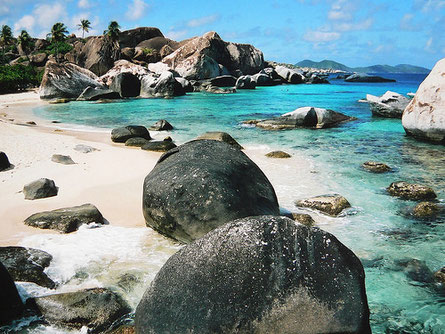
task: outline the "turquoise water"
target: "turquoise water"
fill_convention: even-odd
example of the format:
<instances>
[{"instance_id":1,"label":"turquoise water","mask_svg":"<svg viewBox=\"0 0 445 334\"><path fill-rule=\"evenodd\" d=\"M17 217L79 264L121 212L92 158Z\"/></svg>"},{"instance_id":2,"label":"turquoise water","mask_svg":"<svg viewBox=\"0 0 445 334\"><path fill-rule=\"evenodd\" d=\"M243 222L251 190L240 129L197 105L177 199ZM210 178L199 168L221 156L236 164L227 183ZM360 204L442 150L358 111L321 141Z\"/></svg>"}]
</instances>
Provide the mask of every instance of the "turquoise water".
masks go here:
<instances>
[{"instance_id":1,"label":"turquoise water","mask_svg":"<svg viewBox=\"0 0 445 334\"><path fill-rule=\"evenodd\" d=\"M396 262L401 259L414 258L424 261L430 270L435 271L445 265L445 217L441 216L431 221L416 221L403 213L415 203L391 198L384 190L392 182L400 180L428 184L434 188L441 203L445 202L445 147L418 142L405 136L400 120L373 118L367 104L356 102L367 94L380 95L390 90L403 94L415 91L425 75L395 75L397 83L361 84L332 80L330 85L290 85L258 88L252 91L240 91L236 94L222 95L195 93L173 99L137 99L120 102L103 104L84 102L73 102L61 105L49 105L33 110L38 116L80 126L90 126L108 129L129 124L140 124L148 126L160 119L167 119L176 129L168 133L178 144L194 138L205 131L227 131L246 147L266 146L271 149L280 149L306 157L312 161L314 170L324 188L344 195L351 203L353 207L346 216L337 219L340 223L325 223L320 227L334 234L361 258L365 266L368 298L371 311L373 333L445 333L445 290L434 284L425 284L411 279ZM267 131L240 125L243 120L265 118L279 115L303 106L312 106L333 109L359 119L336 128L320 130ZM361 169L359 165L368 160L382 161L393 167L393 172L385 174L371 174ZM296 199L276 187L281 202L290 203Z\"/></svg>"}]
</instances>

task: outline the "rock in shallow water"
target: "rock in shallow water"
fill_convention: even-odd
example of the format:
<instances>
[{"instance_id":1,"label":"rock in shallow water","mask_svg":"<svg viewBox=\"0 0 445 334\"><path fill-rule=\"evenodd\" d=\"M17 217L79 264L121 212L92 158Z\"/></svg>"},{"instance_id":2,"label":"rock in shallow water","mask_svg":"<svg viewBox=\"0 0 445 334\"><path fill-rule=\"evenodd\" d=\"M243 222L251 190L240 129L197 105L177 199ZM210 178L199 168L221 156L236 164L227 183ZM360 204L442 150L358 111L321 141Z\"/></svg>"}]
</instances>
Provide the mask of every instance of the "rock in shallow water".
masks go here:
<instances>
[{"instance_id":1,"label":"rock in shallow water","mask_svg":"<svg viewBox=\"0 0 445 334\"><path fill-rule=\"evenodd\" d=\"M412 213L414 217L419 218L427 218L434 217L439 213L440 209L440 208L436 203L428 202L421 202L414 207Z\"/></svg>"},{"instance_id":2,"label":"rock in shallow water","mask_svg":"<svg viewBox=\"0 0 445 334\"><path fill-rule=\"evenodd\" d=\"M88 333L101 333L108 329L111 324L125 314L130 312L131 310L127 303L117 294L107 289L99 288L94 288L76 292L64 293L35 298L36 305L43 318L51 324L79 329L84 326L88 327Z\"/></svg>"},{"instance_id":3,"label":"rock in shallow water","mask_svg":"<svg viewBox=\"0 0 445 334\"><path fill-rule=\"evenodd\" d=\"M231 220L253 215L270 214L279 215L279 209L274 189L262 171L241 151L226 143L213 140L196 140L185 144L171 150L162 156L155 167L145 178L143 193L143 211L147 226L151 227L162 234L186 243L202 236L213 229Z\"/></svg>"},{"instance_id":4,"label":"rock in shallow water","mask_svg":"<svg viewBox=\"0 0 445 334\"><path fill-rule=\"evenodd\" d=\"M166 131L173 130L173 126L166 120L163 119L158 121L150 127L150 130L157 131Z\"/></svg>"},{"instance_id":5,"label":"rock in shallow water","mask_svg":"<svg viewBox=\"0 0 445 334\"><path fill-rule=\"evenodd\" d=\"M383 163L371 161L368 161L364 163L363 162L362 167L365 169L371 172L376 173L384 173L390 171L391 169L389 166Z\"/></svg>"},{"instance_id":6,"label":"rock in shallow water","mask_svg":"<svg viewBox=\"0 0 445 334\"><path fill-rule=\"evenodd\" d=\"M93 223L100 224L104 224L104 220L102 215L98 209L92 204L84 204L84 205L66 208L57 209L52 211L48 211L34 214L29 217L24 221L26 225L43 229L53 229L65 233L69 233L77 230L80 225Z\"/></svg>"},{"instance_id":7,"label":"rock in shallow water","mask_svg":"<svg viewBox=\"0 0 445 334\"><path fill-rule=\"evenodd\" d=\"M140 137L149 140L151 139L150 135L146 127L142 126L134 125L129 125L125 127L117 128L113 129L111 133L111 139L113 142L124 143L129 139L131 138Z\"/></svg>"},{"instance_id":8,"label":"rock in shallow water","mask_svg":"<svg viewBox=\"0 0 445 334\"><path fill-rule=\"evenodd\" d=\"M343 210L351 206L345 197L337 194L332 195L324 195L318 196L303 200L297 201L296 205L300 207L305 207L315 209L325 213L332 216L336 216L340 214Z\"/></svg>"},{"instance_id":9,"label":"rock in shallow water","mask_svg":"<svg viewBox=\"0 0 445 334\"><path fill-rule=\"evenodd\" d=\"M369 102L371 111L374 116L377 116L391 118L401 118L404 110L409 103L410 99L400 94L388 91L380 97L368 94L366 95L366 101Z\"/></svg>"},{"instance_id":10,"label":"rock in shallow water","mask_svg":"<svg viewBox=\"0 0 445 334\"><path fill-rule=\"evenodd\" d=\"M291 155L285 152L281 151L273 151L266 154L266 157L273 158L290 158L291 156Z\"/></svg>"},{"instance_id":11,"label":"rock in shallow water","mask_svg":"<svg viewBox=\"0 0 445 334\"><path fill-rule=\"evenodd\" d=\"M25 199L31 200L50 197L56 196L58 193L58 189L55 184L54 181L46 178L42 178L32 182L24 186L23 191Z\"/></svg>"},{"instance_id":12,"label":"rock in shallow water","mask_svg":"<svg viewBox=\"0 0 445 334\"><path fill-rule=\"evenodd\" d=\"M0 262L2 262L7 269L14 281L32 282L44 287L50 288L51 289L55 287L55 283L44 273L44 269L49 266L52 259L51 255L43 251L37 249L11 246L7 247L0 247Z\"/></svg>"},{"instance_id":13,"label":"rock in shallow water","mask_svg":"<svg viewBox=\"0 0 445 334\"><path fill-rule=\"evenodd\" d=\"M330 333L370 333L368 308L364 282L364 270L358 258L332 235L321 230L304 226L284 217L262 216L241 219L225 224L185 247L171 257L158 273L136 308L136 333Z\"/></svg>"},{"instance_id":14,"label":"rock in shallow water","mask_svg":"<svg viewBox=\"0 0 445 334\"><path fill-rule=\"evenodd\" d=\"M412 184L402 181L398 181L400 182L395 182L391 183L387 190L390 195L398 197L402 199L413 200L424 200L433 199L437 197L433 189L427 186L418 184Z\"/></svg>"},{"instance_id":15,"label":"rock in shallow water","mask_svg":"<svg viewBox=\"0 0 445 334\"><path fill-rule=\"evenodd\" d=\"M4 265L0 261L0 326L8 324L11 321L21 316L24 310L24 306L19 295L16 287L13 280Z\"/></svg>"}]
</instances>

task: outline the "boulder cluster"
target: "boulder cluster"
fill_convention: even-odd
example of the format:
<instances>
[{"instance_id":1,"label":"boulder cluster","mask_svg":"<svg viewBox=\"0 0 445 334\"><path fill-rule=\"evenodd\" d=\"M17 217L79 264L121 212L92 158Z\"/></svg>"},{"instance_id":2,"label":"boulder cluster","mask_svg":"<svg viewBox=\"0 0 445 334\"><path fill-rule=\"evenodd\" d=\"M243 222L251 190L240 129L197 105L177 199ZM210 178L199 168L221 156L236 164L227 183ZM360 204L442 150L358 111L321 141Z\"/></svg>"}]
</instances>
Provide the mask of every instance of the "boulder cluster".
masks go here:
<instances>
[{"instance_id":1,"label":"boulder cluster","mask_svg":"<svg viewBox=\"0 0 445 334\"><path fill-rule=\"evenodd\" d=\"M83 100L113 99L135 97L168 97L179 96L191 91L205 91L215 93L229 93L241 89L253 89L258 86L268 86L286 83L296 84L305 83L329 83L326 79L316 73L303 71L264 61L263 53L252 45L226 42L215 32L209 32L201 36L178 42L165 38L159 29L150 27L141 27L120 33L119 41L113 41L106 36L93 36L85 40L77 39L72 40L73 49L61 59L47 59L39 96L48 100L61 98ZM229 89L220 87L234 87Z\"/></svg>"}]
</instances>

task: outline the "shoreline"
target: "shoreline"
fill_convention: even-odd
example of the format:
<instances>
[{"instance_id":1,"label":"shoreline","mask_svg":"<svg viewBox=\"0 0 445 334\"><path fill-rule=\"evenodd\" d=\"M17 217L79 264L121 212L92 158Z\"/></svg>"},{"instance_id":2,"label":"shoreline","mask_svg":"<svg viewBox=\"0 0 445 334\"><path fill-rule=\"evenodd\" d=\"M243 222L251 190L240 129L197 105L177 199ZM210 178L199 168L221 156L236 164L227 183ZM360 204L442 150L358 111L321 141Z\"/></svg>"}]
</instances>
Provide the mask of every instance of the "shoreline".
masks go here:
<instances>
[{"instance_id":1,"label":"shoreline","mask_svg":"<svg viewBox=\"0 0 445 334\"><path fill-rule=\"evenodd\" d=\"M32 112L32 107L45 104L34 91L0 96L0 150L5 152L14 168L0 173L1 194L3 201L0 211L3 220L0 232L0 246L16 245L25 237L35 234L53 234L58 232L50 230L42 230L24 225L23 221L29 216L34 213L90 203L96 206L111 225L125 227L146 227L142 212L142 187L144 178L152 169L162 153L144 151L114 143L110 139L110 131L93 131L69 129L65 123L54 124L47 120L35 116ZM270 180L276 191L281 207L289 208L293 203L281 203L279 194L291 192L300 197L306 194L324 190L312 172L311 161L300 156L295 156L290 159L271 159L263 156L268 150L264 148L248 148L244 151L261 169ZM25 200L21 192L24 185L43 177L53 179L59 188L59 193L56 197L34 200ZM51 161L52 154L70 155L76 165L62 165ZM80 153L73 149L78 144L88 145L99 150L89 153ZM151 131L155 138L165 136L165 132L156 133ZM291 179L286 178L291 171L297 174ZM30 121L35 121L36 125L25 124ZM327 219L320 215L319 220Z\"/></svg>"}]
</instances>

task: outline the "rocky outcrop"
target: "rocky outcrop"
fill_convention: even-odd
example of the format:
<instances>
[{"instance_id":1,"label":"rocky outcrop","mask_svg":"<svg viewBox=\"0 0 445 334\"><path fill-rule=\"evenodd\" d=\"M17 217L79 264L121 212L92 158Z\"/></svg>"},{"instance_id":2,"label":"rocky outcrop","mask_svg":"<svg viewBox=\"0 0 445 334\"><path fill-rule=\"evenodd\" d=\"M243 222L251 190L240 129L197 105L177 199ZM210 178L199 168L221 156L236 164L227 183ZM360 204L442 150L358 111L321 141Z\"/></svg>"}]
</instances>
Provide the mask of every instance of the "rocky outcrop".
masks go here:
<instances>
[{"instance_id":1,"label":"rocky outcrop","mask_svg":"<svg viewBox=\"0 0 445 334\"><path fill-rule=\"evenodd\" d=\"M391 82L395 82L397 81L393 79L389 79L378 76L374 76L363 73L354 73L346 78L345 81L348 82L361 82L374 83Z\"/></svg>"},{"instance_id":2,"label":"rocky outcrop","mask_svg":"<svg viewBox=\"0 0 445 334\"><path fill-rule=\"evenodd\" d=\"M364 163L363 162L362 167L365 169L371 172L376 173L383 173L387 172L391 170L391 167L383 163L379 162L372 161L368 161Z\"/></svg>"},{"instance_id":3,"label":"rocky outcrop","mask_svg":"<svg viewBox=\"0 0 445 334\"><path fill-rule=\"evenodd\" d=\"M113 67L115 61L120 58L120 54L119 45L115 42L111 40L108 36L96 36L89 38L83 47L81 55L79 57L79 64L85 68L89 70L99 76L103 75L109 70Z\"/></svg>"},{"instance_id":4,"label":"rocky outcrop","mask_svg":"<svg viewBox=\"0 0 445 334\"><path fill-rule=\"evenodd\" d=\"M417 139L429 141L445 145L445 58L438 61L426 79L420 85L414 97L403 113L402 120L402 124L407 134Z\"/></svg>"},{"instance_id":5,"label":"rocky outcrop","mask_svg":"<svg viewBox=\"0 0 445 334\"><path fill-rule=\"evenodd\" d=\"M106 89L98 87L94 87L88 86L80 95L77 99L77 101L94 101L108 99L120 99L121 97L119 93L109 89Z\"/></svg>"},{"instance_id":6,"label":"rocky outcrop","mask_svg":"<svg viewBox=\"0 0 445 334\"><path fill-rule=\"evenodd\" d=\"M143 211L147 226L152 228L167 236L186 243L196 239L215 228L233 219L254 215L269 214L279 215L277 199L273 187L260 169L241 151L228 144L214 140L197 140L189 142L169 151L161 157L155 167L145 178L143 190Z\"/></svg>"},{"instance_id":7,"label":"rocky outcrop","mask_svg":"<svg viewBox=\"0 0 445 334\"><path fill-rule=\"evenodd\" d=\"M46 53L40 53L36 54L30 55L30 61L33 66L40 67L45 66L46 62L48 57Z\"/></svg>"},{"instance_id":8,"label":"rocky outcrop","mask_svg":"<svg viewBox=\"0 0 445 334\"><path fill-rule=\"evenodd\" d=\"M256 82L252 76L248 75L242 75L244 76L240 76L237 80L235 86L236 89L255 89L256 87Z\"/></svg>"},{"instance_id":9,"label":"rocky outcrop","mask_svg":"<svg viewBox=\"0 0 445 334\"><path fill-rule=\"evenodd\" d=\"M125 146L141 147L150 142L146 139L141 137L133 137L135 138L130 138L126 141L125 142Z\"/></svg>"},{"instance_id":10,"label":"rocky outcrop","mask_svg":"<svg viewBox=\"0 0 445 334\"><path fill-rule=\"evenodd\" d=\"M9 323L13 320L19 318L22 314L24 310L24 306L20 297L14 282L5 266L0 261L0 326L5 325Z\"/></svg>"},{"instance_id":11,"label":"rocky outcrop","mask_svg":"<svg viewBox=\"0 0 445 334\"><path fill-rule=\"evenodd\" d=\"M332 235L320 229L309 228L284 217L260 216L240 219L226 224L183 248L171 257L161 269L144 295L136 310L135 321L137 333L309 333L345 333L370 334L369 313L365 288L365 274L359 259Z\"/></svg>"},{"instance_id":12,"label":"rocky outcrop","mask_svg":"<svg viewBox=\"0 0 445 334\"><path fill-rule=\"evenodd\" d=\"M70 328L79 329L84 326L88 328L88 333L103 333L112 323L131 311L129 306L122 297L107 289L101 288L93 288L75 292L64 293L35 298L36 307L45 320L51 324Z\"/></svg>"},{"instance_id":13,"label":"rocky outcrop","mask_svg":"<svg viewBox=\"0 0 445 334\"><path fill-rule=\"evenodd\" d=\"M291 156L291 155L283 151L273 151L268 153L264 156L271 158L290 158Z\"/></svg>"},{"instance_id":14,"label":"rocky outcrop","mask_svg":"<svg viewBox=\"0 0 445 334\"><path fill-rule=\"evenodd\" d=\"M172 72L166 71L159 75L154 73L147 75L143 76L141 80L141 88L140 97L171 97L184 95L185 91L183 87L175 78Z\"/></svg>"},{"instance_id":15,"label":"rocky outcrop","mask_svg":"<svg viewBox=\"0 0 445 334\"><path fill-rule=\"evenodd\" d=\"M70 156L62 155L58 154L54 154L51 159L54 162L66 165L70 165L75 164L75 163Z\"/></svg>"},{"instance_id":16,"label":"rocky outcrop","mask_svg":"<svg viewBox=\"0 0 445 334\"><path fill-rule=\"evenodd\" d=\"M55 184L54 181L46 178L42 178L25 185L23 189L23 194L24 192L25 199L32 200L50 197L56 196L58 193L58 189Z\"/></svg>"},{"instance_id":17,"label":"rocky outcrop","mask_svg":"<svg viewBox=\"0 0 445 334\"><path fill-rule=\"evenodd\" d=\"M207 132L203 134L196 138L198 140L214 140L224 142L231 145L236 148L239 149L243 149L243 147L229 134L225 132L219 132L215 131L217 132Z\"/></svg>"},{"instance_id":18,"label":"rocky outcrop","mask_svg":"<svg viewBox=\"0 0 445 334\"><path fill-rule=\"evenodd\" d=\"M128 48L126 47L134 48L140 43L144 41L149 40L156 37L164 37L160 30L154 27L139 27L134 29L124 31L119 34L119 44L121 48Z\"/></svg>"},{"instance_id":19,"label":"rocky outcrop","mask_svg":"<svg viewBox=\"0 0 445 334\"><path fill-rule=\"evenodd\" d=\"M43 229L52 229L64 233L70 233L76 231L81 225L94 223L97 224L104 224L104 218L98 209L93 204L84 204L84 205L59 209L37 213L32 215L25 220L25 225Z\"/></svg>"},{"instance_id":20,"label":"rocky outcrop","mask_svg":"<svg viewBox=\"0 0 445 334\"><path fill-rule=\"evenodd\" d=\"M49 266L52 259L51 255L43 251L37 249L11 246L8 247L0 247L0 261L6 268L14 281L32 282L44 287L52 289L55 287L55 283L44 273L44 269Z\"/></svg>"},{"instance_id":21,"label":"rocky outcrop","mask_svg":"<svg viewBox=\"0 0 445 334\"><path fill-rule=\"evenodd\" d=\"M149 127L151 128L148 129L155 131L166 131L173 130L173 126L166 120L163 119L156 122L156 123Z\"/></svg>"},{"instance_id":22,"label":"rocky outcrop","mask_svg":"<svg viewBox=\"0 0 445 334\"><path fill-rule=\"evenodd\" d=\"M377 116L391 118L401 118L404 110L409 103L410 99L400 94L388 91L380 97L368 94L367 93L366 100L370 106L371 111L374 116Z\"/></svg>"},{"instance_id":23,"label":"rocky outcrop","mask_svg":"<svg viewBox=\"0 0 445 334\"><path fill-rule=\"evenodd\" d=\"M172 141L168 141L164 140L165 141L151 141L141 146L142 150L158 152L166 152L174 148L176 148L176 146Z\"/></svg>"},{"instance_id":24,"label":"rocky outcrop","mask_svg":"<svg viewBox=\"0 0 445 334\"><path fill-rule=\"evenodd\" d=\"M202 36L191 39L167 57L163 58L162 62L166 64L177 72L183 77L187 79L201 80L211 78L230 73L237 77L241 75L251 75L260 71L263 67L264 60L262 52L250 45L232 43L223 41L216 32L208 32Z\"/></svg>"},{"instance_id":25,"label":"rocky outcrop","mask_svg":"<svg viewBox=\"0 0 445 334\"><path fill-rule=\"evenodd\" d=\"M237 79L234 76L230 75L221 75L207 80L210 85L218 87L232 87L236 85L236 83ZM201 83L204 84L206 83Z\"/></svg>"},{"instance_id":26,"label":"rocky outcrop","mask_svg":"<svg viewBox=\"0 0 445 334\"><path fill-rule=\"evenodd\" d=\"M398 181L400 182L395 182L391 183L387 190L390 195L398 197L402 199L413 200L427 200L436 198L436 195L433 189L427 186L418 184L412 184L402 181Z\"/></svg>"},{"instance_id":27,"label":"rocky outcrop","mask_svg":"<svg viewBox=\"0 0 445 334\"><path fill-rule=\"evenodd\" d=\"M297 84L304 83L305 79L305 78L302 72L298 70L292 69L282 66L281 67L280 65L275 67L275 71L282 80L282 81L286 83Z\"/></svg>"},{"instance_id":28,"label":"rocky outcrop","mask_svg":"<svg viewBox=\"0 0 445 334\"><path fill-rule=\"evenodd\" d=\"M291 215L294 220L299 223L309 227L315 225L315 221L314 220L309 214L293 213Z\"/></svg>"},{"instance_id":29,"label":"rocky outcrop","mask_svg":"<svg viewBox=\"0 0 445 334\"><path fill-rule=\"evenodd\" d=\"M324 195L318 196L303 200L297 201L296 204L299 207L304 207L314 209L322 212L332 216L337 216L345 209L351 206L345 197L337 194L332 195Z\"/></svg>"},{"instance_id":30,"label":"rocky outcrop","mask_svg":"<svg viewBox=\"0 0 445 334\"><path fill-rule=\"evenodd\" d=\"M4 152L0 151L0 171L6 170L6 169L10 168L11 165L7 156Z\"/></svg>"},{"instance_id":31,"label":"rocky outcrop","mask_svg":"<svg viewBox=\"0 0 445 334\"><path fill-rule=\"evenodd\" d=\"M60 64L53 61L48 61L46 64L45 70L39 91L41 99L74 98L78 98L88 86L105 89L105 87L98 82L98 77L90 71L86 69L70 63Z\"/></svg>"},{"instance_id":32,"label":"rocky outcrop","mask_svg":"<svg viewBox=\"0 0 445 334\"><path fill-rule=\"evenodd\" d=\"M105 74L99 78L99 81L105 85L111 86L115 77L122 73L130 73L137 77L139 80L145 75L149 74L151 72L147 68L137 64L132 63L126 60L120 60L115 62L113 67Z\"/></svg>"},{"instance_id":33,"label":"rocky outcrop","mask_svg":"<svg viewBox=\"0 0 445 334\"><path fill-rule=\"evenodd\" d=\"M287 113L272 119L259 121L252 124L268 130L276 130L293 129L302 127L319 129L333 127L344 122L354 120L354 118L345 115L329 109L316 108L312 107L303 107L295 110L295 111Z\"/></svg>"},{"instance_id":34,"label":"rocky outcrop","mask_svg":"<svg viewBox=\"0 0 445 334\"><path fill-rule=\"evenodd\" d=\"M136 97L140 95L141 87L141 82L137 76L129 72L122 72L115 76L109 88L114 91L119 93L120 97L124 98L131 97Z\"/></svg>"},{"instance_id":35,"label":"rocky outcrop","mask_svg":"<svg viewBox=\"0 0 445 334\"><path fill-rule=\"evenodd\" d=\"M111 133L111 139L113 142L124 143L129 139L131 138L140 137L149 140L151 139L149 132L146 127L142 126L134 125L129 125L129 126L118 128L113 129Z\"/></svg>"}]
</instances>

